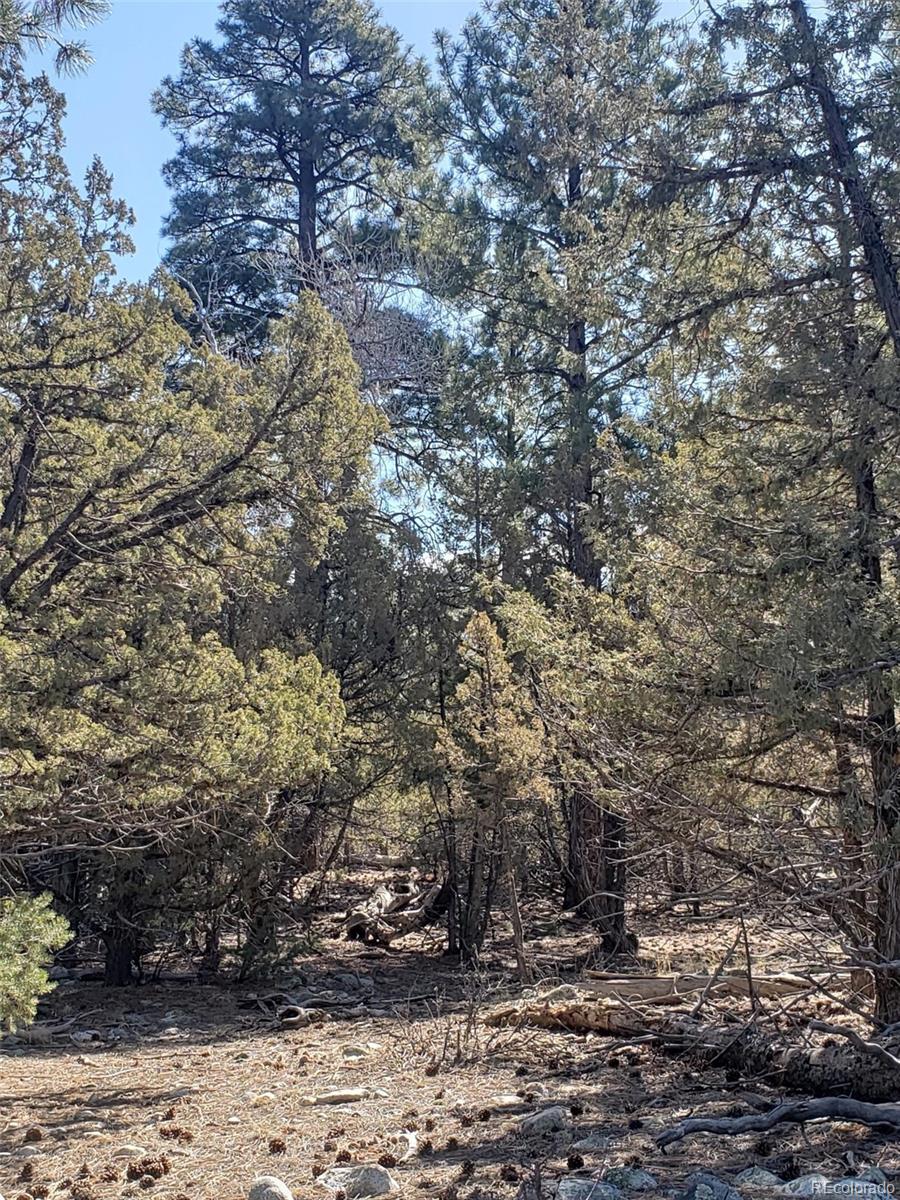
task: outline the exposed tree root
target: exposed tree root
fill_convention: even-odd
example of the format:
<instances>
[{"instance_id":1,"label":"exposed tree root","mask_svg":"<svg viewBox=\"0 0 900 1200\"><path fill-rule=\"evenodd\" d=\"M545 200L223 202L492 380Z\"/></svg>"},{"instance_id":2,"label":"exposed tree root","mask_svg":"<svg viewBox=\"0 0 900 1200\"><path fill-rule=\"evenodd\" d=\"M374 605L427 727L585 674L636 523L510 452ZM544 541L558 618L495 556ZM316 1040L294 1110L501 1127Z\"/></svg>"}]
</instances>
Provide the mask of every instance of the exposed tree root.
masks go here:
<instances>
[{"instance_id":1,"label":"exposed tree root","mask_svg":"<svg viewBox=\"0 0 900 1200\"><path fill-rule=\"evenodd\" d=\"M886 1127L900 1129L900 1104L868 1103L844 1097L827 1097L811 1100L787 1101L765 1113L733 1118L698 1117L685 1120L656 1137L657 1144L662 1148L697 1133L710 1133L733 1136L748 1132L766 1131L781 1123L801 1123L821 1119L835 1119L852 1121L872 1127Z\"/></svg>"}]
</instances>

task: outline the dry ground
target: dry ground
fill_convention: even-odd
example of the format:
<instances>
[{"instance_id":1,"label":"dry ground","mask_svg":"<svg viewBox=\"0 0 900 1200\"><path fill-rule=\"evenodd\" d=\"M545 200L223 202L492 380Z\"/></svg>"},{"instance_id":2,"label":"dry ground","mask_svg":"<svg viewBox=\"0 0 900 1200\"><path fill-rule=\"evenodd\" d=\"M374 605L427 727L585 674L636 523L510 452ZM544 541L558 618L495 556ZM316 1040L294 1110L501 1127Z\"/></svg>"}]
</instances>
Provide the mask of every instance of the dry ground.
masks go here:
<instances>
[{"instance_id":1,"label":"dry ground","mask_svg":"<svg viewBox=\"0 0 900 1200\"><path fill-rule=\"evenodd\" d=\"M596 1132L607 1148L583 1154L586 1169L638 1163L655 1174L665 1195L698 1166L726 1174L757 1161L788 1178L816 1169L834 1178L869 1164L900 1171L898 1146L859 1127L827 1125L731 1139L696 1137L663 1156L654 1146L654 1134L690 1112L746 1110L745 1095L769 1097L764 1080L739 1080L668 1057L645 1046L618 1046L608 1039L542 1031L491 1031L478 1021L478 1013L511 988L508 948L501 942L481 979L468 978L421 946L382 952L327 939L316 956L298 963L296 980L310 986L355 988L379 1014L287 1031L275 1029L249 990L162 984L110 992L95 984L65 983L44 1006L44 1018L71 1023L49 1046L7 1041L0 1051L0 1190L7 1199L103 1200L146 1193L160 1200L240 1200L257 1174L277 1174L302 1198L330 1200L313 1179L324 1167L341 1160L394 1163L406 1148L403 1130L417 1131L419 1153L390 1167L407 1197L447 1200L512 1200L537 1162L547 1186L579 1162L570 1158L572 1142ZM680 967L714 962L734 937L734 919L655 922L642 944L658 965ZM591 935L578 925L559 927L550 913L534 916L531 946L545 976L570 977ZM775 965L812 960L802 929L752 933L755 957ZM519 1132L520 1117L554 1101L571 1107L572 1129L529 1141ZM311 1105L314 1096L337 1086L370 1088L370 1098L345 1105ZM499 1095L516 1095L516 1107L497 1108Z\"/></svg>"}]
</instances>

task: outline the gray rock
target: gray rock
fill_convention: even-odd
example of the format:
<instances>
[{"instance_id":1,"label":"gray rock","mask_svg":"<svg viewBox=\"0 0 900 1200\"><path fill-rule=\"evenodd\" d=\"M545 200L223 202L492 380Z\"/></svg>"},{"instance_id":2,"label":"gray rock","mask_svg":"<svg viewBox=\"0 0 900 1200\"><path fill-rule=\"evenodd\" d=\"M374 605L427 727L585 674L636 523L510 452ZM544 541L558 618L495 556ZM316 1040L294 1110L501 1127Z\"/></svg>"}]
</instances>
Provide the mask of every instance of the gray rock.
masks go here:
<instances>
[{"instance_id":1,"label":"gray rock","mask_svg":"<svg viewBox=\"0 0 900 1200\"><path fill-rule=\"evenodd\" d=\"M596 1153L603 1152L609 1149L611 1142L611 1138L607 1135L595 1132L593 1132L573 1143L572 1149L579 1152Z\"/></svg>"},{"instance_id":2,"label":"gray rock","mask_svg":"<svg viewBox=\"0 0 900 1200\"><path fill-rule=\"evenodd\" d=\"M824 1194L829 1184L827 1177L818 1173L811 1173L797 1178L782 1185L777 1189L778 1194L783 1195L806 1197Z\"/></svg>"},{"instance_id":3,"label":"gray rock","mask_svg":"<svg viewBox=\"0 0 900 1200\"><path fill-rule=\"evenodd\" d=\"M342 1191L349 1200L360 1200L360 1198L378 1196L399 1191L399 1185L383 1166L372 1164L333 1166L316 1178L317 1183L332 1191Z\"/></svg>"},{"instance_id":4,"label":"gray rock","mask_svg":"<svg viewBox=\"0 0 900 1200\"><path fill-rule=\"evenodd\" d=\"M362 1087L335 1089L319 1094L314 1098L313 1103L317 1105L346 1104L358 1102L367 1099L372 1094L369 1088Z\"/></svg>"},{"instance_id":5,"label":"gray rock","mask_svg":"<svg viewBox=\"0 0 900 1200\"><path fill-rule=\"evenodd\" d=\"M782 1186L785 1182L781 1177L762 1167L755 1165L744 1169L736 1176L734 1182L739 1185L755 1188L770 1188Z\"/></svg>"},{"instance_id":6,"label":"gray rock","mask_svg":"<svg viewBox=\"0 0 900 1200\"><path fill-rule=\"evenodd\" d=\"M88 1029L73 1032L69 1036L73 1044L77 1046L83 1046L102 1042L103 1038L101 1032L95 1029Z\"/></svg>"},{"instance_id":7,"label":"gray rock","mask_svg":"<svg viewBox=\"0 0 900 1200\"><path fill-rule=\"evenodd\" d=\"M657 1179L650 1173L640 1168L623 1166L609 1168L604 1175L604 1181L612 1184L627 1191L638 1192L656 1191L659 1185Z\"/></svg>"},{"instance_id":8,"label":"gray rock","mask_svg":"<svg viewBox=\"0 0 900 1200\"><path fill-rule=\"evenodd\" d=\"M742 1200L741 1193L725 1181L710 1173L701 1171L693 1174L685 1181L685 1187L678 1195L678 1200Z\"/></svg>"},{"instance_id":9,"label":"gray rock","mask_svg":"<svg viewBox=\"0 0 900 1200\"><path fill-rule=\"evenodd\" d=\"M624 1193L613 1184L604 1181L582 1176L570 1175L560 1180L556 1194L556 1200L624 1200Z\"/></svg>"},{"instance_id":10,"label":"gray rock","mask_svg":"<svg viewBox=\"0 0 900 1200\"><path fill-rule=\"evenodd\" d=\"M880 1167L870 1167L865 1170L860 1172L857 1177L858 1179L884 1185L888 1184L889 1180L887 1175Z\"/></svg>"},{"instance_id":11,"label":"gray rock","mask_svg":"<svg viewBox=\"0 0 900 1200\"><path fill-rule=\"evenodd\" d=\"M248 1200L294 1200L292 1193L285 1183L276 1177L270 1176L262 1176L254 1179L251 1185Z\"/></svg>"},{"instance_id":12,"label":"gray rock","mask_svg":"<svg viewBox=\"0 0 900 1200\"><path fill-rule=\"evenodd\" d=\"M352 1063L364 1059L371 1053L366 1045L347 1045L342 1048L342 1057L344 1060Z\"/></svg>"},{"instance_id":13,"label":"gray rock","mask_svg":"<svg viewBox=\"0 0 900 1200\"><path fill-rule=\"evenodd\" d=\"M546 1108L523 1118L520 1124L521 1131L525 1136L548 1134L569 1128L570 1118L567 1109L560 1105Z\"/></svg>"}]
</instances>

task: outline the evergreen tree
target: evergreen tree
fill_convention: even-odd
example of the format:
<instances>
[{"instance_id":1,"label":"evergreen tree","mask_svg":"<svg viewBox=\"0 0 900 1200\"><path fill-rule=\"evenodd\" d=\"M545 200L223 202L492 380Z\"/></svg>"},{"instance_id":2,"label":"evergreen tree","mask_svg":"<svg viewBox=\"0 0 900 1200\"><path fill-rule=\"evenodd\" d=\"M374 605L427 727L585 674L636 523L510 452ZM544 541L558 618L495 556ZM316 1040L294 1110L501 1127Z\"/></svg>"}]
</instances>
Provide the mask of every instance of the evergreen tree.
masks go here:
<instances>
[{"instance_id":1,"label":"evergreen tree","mask_svg":"<svg viewBox=\"0 0 900 1200\"><path fill-rule=\"evenodd\" d=\"M444 237L450 228L458 256L453 287L478 316L476 351L461 404L476 518L475 569L490 571L492 560L504 581L525 583L542 595L554 571L564 567L595 588L613 586L599 546L608 524L601 434L639 393L640 358L629 351L639 339L642 271L649 256L642 233L632 220L632 189L624 165L650 119L653 105L670 85L665 53L667 30L655 22L656 4L597 0L498 0L468 22L458 42L438 41L445 102L435 118L449 141L457 174L455 205L431 235ZM568 902L606 921L600 837L593 828L609 819L594 798L582 791L572 797ZM625 929L605 933L606 948L615 951Z\"/></svg>"},{"instance_id":2,"label":"evergreen tree","mask_svg":"<svg viewBox=\"0 0 900 1200\"><path fill-rule=\"evenodd\" d=\"M452 929L451 950L457 947L464 961L476 962L481 951L496 892L505 876L510 885L511 912L520 956L520 971L524 967L515 878L511 856L515 836L511 831L525 806L544 796L541 735L526 692L514 678L501 639L488 614L479 611L470 619L459 647L465 674L457 687L438 746L445 766L447 805L444 833L452 850L451 872L455 901L456 924Z\"/></svg>"},{"instance_id":3,"label":"evergreen tree","mask_svg":"<svg viewBox=\"0 0 900 1200\"><path fill-rule=\"evenodd\" d=\"M50 47L55 51L55 68L61 72L75 73L90 64L91 57L85 42L78 40L70 40L66 37L67 27L80 27L100 19L108 10L107 0L35 0L31 4L18 0L1 0L0 5L0 55L8 62L16 62L31 49L42 51Z\"/></svg>"},{"instance_id":4,"label":"evergreen tree","mask_svg":"<svg viewBox=\"0 0 900 1200\"><path fill-rule=\"evenodd\" d=\"M784 839L786 795L816 787L833 800L832 812L796 822L828 861L842 854L852 877L807 888L875 967L877 1016L888 1023L900 1018L899 945L898 758L895 703L896 600L889 550L895 545L897 321L895 185L900 154L895 123L885 121L879 91L896 87L896 72L882 54L892 21L887 5L835 3L817 28L803 0L780 4L739 6L710 18L704 54L690 63L672 96L666 125L649 129L642 153L665 250L680 265L657 285L672 311L682 315L679 340L659 354L655 368L659 397L651 416L653 451L632 463L622 490L643 505L631 524L644 535L622 550L622 578L638 555L641 584L634 601L662 623L672 658L664 675L700 708L692 730L728 778L719 795L724 828L753 827L761 803ZM784 767L800 755L805 763L826 761L824 786ZM838 845L826 835L829 817L841 832ZM719 709L721 725L710 727L708 705Z\"/></svg>"},{"instance_id":5,"label":"evergreen tree","mask_svg":"<svg viewBox=\"0 0 900 1200\"><path fill-rule=\"evenodd\" d=\"M12 1030L34 1018L38 998L52 988L46 969L46 960L69 939L70 932L66 924L50 907L47 895L33 899L20 897L0 900L0 1029Z\"/></svg>"},{"instance_id":6,"label":"evergreen tree","mask_svg":"<svg viewBox=\"0 0 900 1200\"><path fill-rule=\"evenodd\" d=\"M401 45L397 32L381 24L369 0L227 0L219 23L220 43L197 39L183 53L181 75L164 81L154 100L164 123L177 136L180 150L164 171L175 198L164 231L173 241L167 265L190 284L203 310L226 330L238 329L255 339L264 334L266 321L283 310L288 296L308 286L318 289L325 278L320 258L330 250L339 257L352 256L354 238L387 238L402 206L403 176L417 159L414 107L422 84L422 68Z\"/></svg>"},{"instance_id":7,"label":"evergreen tree","mask_svg":"<svg viewBox=\"0 0 900 1200\"><path fill-rule=\"evenodd\" d=\"M3 839L9 877L24 887L34 886L33 857L19 861L17 848L46 828L48 842L81 843L92 860L91 920L106 942L109 981L129 979L143 933L134 905L147 903L144 852L173 844L198 816L232 808L264 816L283 789L312 787L325 770L344 716L337 689L304 645L255 644L241 656L229 644L224 619L229 597L244 590L251 575L258 590L278 588L276 548L291 534L319 553L337 516L333 496L346 472L363 470L375 421L356 393L356 375L343 334L309 295L277 327L267 348L245 369L189 342L175 318L183 300L160 285L130 286L113 282L111 252L125 247L127 213L110 197L107 175L94 163L83 194L72 185L61 161L58 99L44 82L30 86L12 66L3 80L7 114L26 134L8 158L0 198L0 220L7 231L0 253L6 285L0 310L0 441L8 471L0 496L0 772L4 794Z\"/></svg>"}]
</instances>

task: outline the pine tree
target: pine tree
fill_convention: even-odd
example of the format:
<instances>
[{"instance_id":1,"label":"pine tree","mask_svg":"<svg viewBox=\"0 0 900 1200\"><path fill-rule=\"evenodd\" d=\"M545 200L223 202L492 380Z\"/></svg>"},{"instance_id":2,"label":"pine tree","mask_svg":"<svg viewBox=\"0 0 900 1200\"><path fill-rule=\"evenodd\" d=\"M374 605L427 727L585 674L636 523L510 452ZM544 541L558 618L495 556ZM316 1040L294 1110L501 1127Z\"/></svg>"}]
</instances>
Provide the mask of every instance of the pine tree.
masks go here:
<instances>
[{"instance_id":1,"label":"pine tree","mask_svg":"<svg viewBox=\"0 0 900 1200\"><path fill-rule=\"evenodd\" d=\"M402 177L417 160L414 107L422 85L422 68L401 45L397 32L381 24L369 0L227 0L219 23L220 43L197 39L184 50L181 75L164 80L154 101L164 123L178 137L179 152L164 170L175 199L163 232L174 242L166 262L174 272L189 282L202 308L221 327L259 338L268 320L282 311L289 296L324 279L321 257L330 250L346 258L356 236L384 241L402 206Z\"/></svg>"},{"instance_id":2,"label":"pine tree","mask_svg":"<svg viewBox=\"0 0 900 1200\"><path fill-rule=\"evenodd\" d=\"M80 28L101 18L108 10L107 0L37 0L29 4L22 0L3 0L0 4L0 57L14 64L30 49L42 51L51 46L55 52L55 67L60 73L76 73L90 64L91 56L86 44L80 40L71 40L66 36L68 27Z\"/></svg>"},{"instance_id":3,"label":"pine tree","mask_svg":"<svg viewBox=\"0 0 900 1200\"><path fill-rule=\"evenodd\" d=\"M48 895L33 899L21 897L0 900L0 1029L12 1030L34 1019L38 998L53 988L45 967L49 957L69 940L70 933L68 926L50 907Z\"/></svg>"},{"instance_id":4,"label":"pine tree","mask_svg":"<svg viewBox=\"0 0 900 1200\"><path fill-rule=\"evenodd\" d=\"M485 453L472 468L479 481L477 559L492 534L503 580L527 582L541 595L560 566L597 589L612 585L599 545L608 525L601 436L639 391L641 363L629 350L638 336L642 270L647 253L644 237L631 220L633 191L623 165L669 81L665 55L666 29L656 23L654 3L625 4L614 0L499 0L467 23L458 42L438 42L445 103L436 118L449 143L459 178L455 206L436 228L442 237L452 228L458 256L454 285L478 315L479 375L485 381L474 436L481 438ZM572 796L568 903L606 920L601 837L593 825L617 819L602 813L590 795ZM626 939L609 927L604 941L612 952ZM463 403L470 412L472 389L467 387Z\"/></svg>"}]
</instances>

